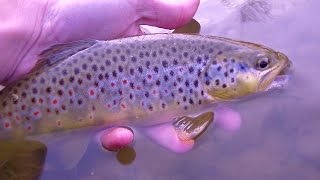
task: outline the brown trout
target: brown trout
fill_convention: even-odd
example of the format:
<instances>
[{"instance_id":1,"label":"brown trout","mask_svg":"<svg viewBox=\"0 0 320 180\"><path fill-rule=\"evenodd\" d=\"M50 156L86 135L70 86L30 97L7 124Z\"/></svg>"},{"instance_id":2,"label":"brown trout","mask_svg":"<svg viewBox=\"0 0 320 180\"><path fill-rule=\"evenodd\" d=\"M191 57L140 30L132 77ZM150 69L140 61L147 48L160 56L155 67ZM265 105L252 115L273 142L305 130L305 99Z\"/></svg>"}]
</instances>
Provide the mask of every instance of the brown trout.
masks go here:
<instances>
[{"instance_id":1,"label":"brown trout","mask_svg":"<svg viewBox=\"0 0 320 180\"><path fill-rule=\"evenodd\" d=\"M264 46L252 43L211 36L176 34L152 34L105 41L91 40L55 45L41 53L36 67L23 79L8 86L0 92L0 133L7 134L18 132L26 134L34 134L106 124L139 123L146 123L152 120L168 120L193 113L201 112L201 108L221 101L231 100L264 91L274 86L273 82L291 63L285 55Z\"/></svg>"}]
</instances>

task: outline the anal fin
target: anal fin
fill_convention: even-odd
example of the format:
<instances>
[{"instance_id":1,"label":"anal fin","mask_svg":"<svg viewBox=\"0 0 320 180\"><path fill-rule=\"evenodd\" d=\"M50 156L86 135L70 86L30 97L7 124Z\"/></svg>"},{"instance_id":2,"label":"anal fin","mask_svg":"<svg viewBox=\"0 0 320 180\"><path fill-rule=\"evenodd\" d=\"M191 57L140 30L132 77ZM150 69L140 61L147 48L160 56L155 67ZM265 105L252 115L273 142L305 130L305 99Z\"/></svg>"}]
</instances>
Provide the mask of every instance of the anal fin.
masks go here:
<instances>
[{"instance_id":1,"label":"anal fin","mask_svg":"<svg viewBox=\"0 0 320 180\"><path fill-rule=\"evenodd\" d=\"M185 141L187 141L195 139L199 137L207 128L212 121L214 117L214 113L212 112L207 112L200 115L196 117L191 118L193 117L184 116L176 118L172 124L175 129L176 133L180 140Z\"/></svg>"}]
</instances>

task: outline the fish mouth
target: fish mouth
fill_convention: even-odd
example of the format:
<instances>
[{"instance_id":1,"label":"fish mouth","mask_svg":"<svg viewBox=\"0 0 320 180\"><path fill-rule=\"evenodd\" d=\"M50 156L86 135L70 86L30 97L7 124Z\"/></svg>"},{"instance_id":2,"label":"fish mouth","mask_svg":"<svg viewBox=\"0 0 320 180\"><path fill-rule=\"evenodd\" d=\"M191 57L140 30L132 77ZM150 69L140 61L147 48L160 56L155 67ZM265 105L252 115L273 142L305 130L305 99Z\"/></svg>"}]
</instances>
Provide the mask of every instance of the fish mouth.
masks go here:
<instances>
[{"instance_id":1,"label":"fish mouth","mask_svg":"<svg viewBox=\"0 0 320 180\"><path fill-rule=\"evenodd\" d=\"M290 80L291 80L292 75L292 71L291 69L292 63L288 58L287 56L280 52L277 52L277 56L279 57L281 63L271 69L267 72L266 71L260 80L260 82L258 86L258 91L268 91L274 89L284 89L288 85Z\"/></svg>"}]
</instances>

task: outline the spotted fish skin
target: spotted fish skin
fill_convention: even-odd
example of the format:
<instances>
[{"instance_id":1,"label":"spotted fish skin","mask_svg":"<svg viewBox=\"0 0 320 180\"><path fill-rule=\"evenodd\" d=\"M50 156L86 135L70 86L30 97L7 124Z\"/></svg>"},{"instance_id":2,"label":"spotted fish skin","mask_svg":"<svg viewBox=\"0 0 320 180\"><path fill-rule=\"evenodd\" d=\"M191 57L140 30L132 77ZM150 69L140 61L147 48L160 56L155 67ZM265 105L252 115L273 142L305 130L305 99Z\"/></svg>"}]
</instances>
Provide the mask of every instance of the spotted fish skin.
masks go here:
<instances>
[{"instance_id":1,"label":"spotted fish skin","mask_svg":"<svg viewBox=\"0 0 320 180\"><path fill-rule=\"evenodd\" d=\"M239 73L251 71L252 67L248 59L266 50L261 47L252 47L242 42L238 42L222 38L193 35L171 34L156 34L139 36L107 41L84 41L54 46L40 54L39 66L23 79L10 85L0 92L0 132L11 132L15 130L32 134L97 125L127 122L144 122L162 117L171 118L183 115L189 112L196 111L202 107L218 100L207 92L213 89L219 91L224 89L237 87Z\"/></svg>"}]
</instances>

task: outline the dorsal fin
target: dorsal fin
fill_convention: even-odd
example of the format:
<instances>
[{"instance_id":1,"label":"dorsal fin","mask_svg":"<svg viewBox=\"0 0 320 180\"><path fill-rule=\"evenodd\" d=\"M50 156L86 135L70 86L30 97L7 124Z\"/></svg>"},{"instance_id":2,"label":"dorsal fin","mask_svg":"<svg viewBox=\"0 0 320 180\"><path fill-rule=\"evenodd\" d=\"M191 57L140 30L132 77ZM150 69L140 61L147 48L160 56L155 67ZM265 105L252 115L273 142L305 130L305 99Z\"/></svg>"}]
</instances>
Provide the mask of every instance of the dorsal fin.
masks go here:
<instances>
[{"instance_id":1,"label":"dorsal fin","mask_svg":"<svg viewBox=\"0 0 320 180\"><path fill-rule=\"evenodd\" d=\"M64 60L73 55L90 47L97 43L99 41L93 40L81 40L83 41L78 41L69 43L61 44L54 45L47 49L43 51L39 54L39 58L35 66L31 71L32 72L33 72L42 68L46 67L50 67Z\"/></svg>"}]
</instances>

